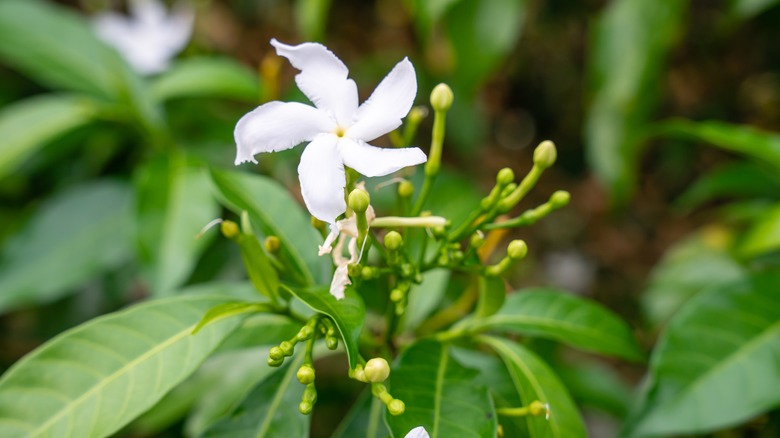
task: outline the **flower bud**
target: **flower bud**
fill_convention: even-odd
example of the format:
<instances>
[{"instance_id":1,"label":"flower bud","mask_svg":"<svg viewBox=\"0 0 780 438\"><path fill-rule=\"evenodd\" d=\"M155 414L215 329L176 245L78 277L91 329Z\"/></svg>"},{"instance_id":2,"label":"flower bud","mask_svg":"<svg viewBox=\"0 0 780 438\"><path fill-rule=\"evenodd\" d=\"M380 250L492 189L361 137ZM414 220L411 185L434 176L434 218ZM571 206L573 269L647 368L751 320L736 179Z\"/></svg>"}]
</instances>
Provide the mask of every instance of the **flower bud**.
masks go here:
<instances>
[{"instance_id":1,"label":"flower bud","mask_svg":"<svg viewBox=\"0 0 780 438\"><path fill-rule=\"evenodd\" d=\"M305 341L309 339L313 336L314 332L314 331L312 327L308 325L304 325L299 331L296 337L298 341Z\"/></svg>"},{"instance_id":2,"label":"flower bud","mask_svg":"<svg viewBox=\"0 0 780 438\"><path fill-rule=\"evenodd\" d=\"M511 182L503 188L500 194L500 198L502 199L507 197L517 188L517 184L513 182Z\"/></svg>"},{"instance_id":3,"label":"flower bud","mask_svg":"<svg viewBox=\"0 0 780 438\"><path fill-rule=\"evenodd\" d=\"M284 352L280 347L276 346L272 347L269 351L269 359L275 360L280 360L284 358L285 356Z\"/></svg>"},{"instance_id":4,"label":"flower bud","mask_svg":"<svg viewBox=\"0 0 780 438\"><path fill-rule=\"evenodd\" d=\"M413 123L418 123L424 118L428 115L428 109L424 106L418 106L411 108L407 117L408 120Z\"/></svg>"},{"instance_id":5,"label":"flower bud","mask_svg":"<svg viewBox=\"0 0 780 438\"><path fill-rule=\"evenodd\" d=\"M432 90L430 98L431 105L435 111L447 111L451 106L454 99L454 95L450 87L446 84L440 83Z\"/></svg>"},{"instance_id":6,"label":"flower bud","mask_svg":"<svg viewBox=\"0 0 780 438\"><path fill-rule=\"evenodd\" d=\"M234 222L229 220L224 220L220 225L220 231L225 237L230 239L234 239L239 236L240 232L238 225Z\"/></svg>"},{"instance_id":7,"label":"flower bud","mask_svg":"<svg viewBox=\"0 0 780 438\"><path fill-rule=\"evenodd\" d=\"M410 181L404 180L399 183L398 188L398 195L403 198L408 198L412 196L414 192L414 186Z\"/></svg>"},{"instance_id":8,"label":"flower bud","mask_svg":"<svg viewBox=\"0 0 780 438\"><path fill-rule=\"evenodd\" d=\"M281 245L280 240L277 236L267 236L264 242L265 249L270 253L275 253L279 251Z\"/></svg>"},{"instance_id":9,"label":"flower bud","mask_svg":"<svg viewBox=\"0 0 780 438\"><path fill-rule=\"evenodd\" d=\"M551 196L549 200L550 205L554 208L561 208L567 205L570 201L571 196L569 192L561 190L554 192Z\"/></svg>"},{"instance_id":10,"label":"flower bud","mask_svg":"<svg viewBox=\"0 0 780 438\"><path fill-rule=\"evenodd\" d=\"M279 347L283 352L284 356L292 356L292 355L294 351L294 345L287 341L284 341L280 343Z\"/></svg>"},{"instance_id":11,"label":"flower bud","mask_svg":"<svg viewBox=\"0 0 780 438\"><path fill-rule=\"evenodd\" d=\"M349 264L347 268L349 277L353 279L359 278L362 274L362 270L363 268L361 264L357 263L351 263L353 264Z\"/></svg>"},{"instance_id":12,"label":"flower bud","mask_svg":"<svg viewBox=\"0 0 780 438\"><path fill-rule=\"evenodd\" d=\"M367 380L375 383L384 382L388 377L390 373L390 368L388 362L383 358L372 358L364 365L364 374Z\"/></svg>"},{"instance_id":13,"label":"flower bud","mask_svg":"<svg viewBox=\"0 0 780 438\"><path fill-rule=\"evenodd\" d=\"M403 290L396 288L391 291L390 296L390 300L393 302L399 302L404 299L404 295L405 295Z\"/></svg>"},{"instance_id":14,"label":"flower bud","mask_svg":"<svg viewBox=\"0 0 780 438\"><path fill-rule=\"evenodd\" d=\"M397 416L403 414L405 411L405 406L404 402L398 399L393 399L387 406L388 410L392 416Z\"/></svg>"},{"instance_id":15,"label":"flower bud","mask_svg":"<svg viewBox=\"0 0 780 438\"><path fill-rule=\"evenodd\" d=\"M278 367L282 365L283 363L283 359L279 359L277 360L270 357L269 357L267 361L267 364L272 367Z\"/></svg>"},{"instance_id":16,"label":"flower bud","mask_svg":"<svg viewBox=\"0 0 780 438\"><path fill-rule=\"evenodd\" d=\"M326 347L330 350L335 350L338 346L338 338L335 336L326 336L325 341Z\"/></svg>"},{"instance_id":17,"label":"flower bud","mask_svg":"<svg viewBox=\"0 0 780 438\"><path fill-rule=\"evenodd\" d=\"M526 256L528 249L526 243L522 240L512 240L508 246L507 253L508 257L513 260L517 260L521 259Z\"/></svg>"},{"instance_id":18,"label":"flower bud","mask_svg":"<svg viewBox=\"0 0 780 438\"><path fill-rule=\"evenodd\" d=\"M299 404L299 412L302 414L306 415L310 414L313 408L313 404L303 401Z\"/></svg>"},{"instance_id":19,"label":"flower bud","mask_svg":"<svg viewBox=\"0 0 780 438\"><path fill-rule=\"evenodd\" d=\"M384 240L384 244L387 249L392 251L396 251L402 246L403 242L402 236L398 232L394 231L390 231L385 235Z\"/></svg>"},{"instance_id":20,"label":"flower bud","mask_svg":"<svg viewBox=\"0 0 780 438\"><path fill-rule=\"evenodd\" d=\"M553 165L557 158L557 153L556 148L553 142L548 140L545 140L537 146L534 152L533 161L536 166L542 169L546 169Z\"/></svg>"},{"instance_id":21,"label":"flower bud","mask_svg":"<svg viewBox=\"0 0 780 438\"><path fill-rule=\"evenodd\" d=\"M513 170L510 168L503 168L497 173L496 180L497 185L505 186L513 182L515 177Z\"/></svg>"},{"instance_id":22,"label":"flower bud","mask_svg":"<svg viewBox=\"0 0 780 438\"><path fill-rule=\"evenodd\" d=\"M360 276L364 279L369 280L374 278L378 275L376 268L375 268L367 266L362 268Z\"/></svg>"},{"instance_id":23,"label":"flower bud","mask_svg":"<svg viewBox=\"0 0 780 438\"><path fill-rule=\"evenodd\" d=\"M298 370L296 376L299 382L305 385L312 383L315 379L315 371L313 367L308 364L303 364Z\"/></svg>"},{"instance_id":24,"label":"flower bud","mask_svg":"<svg viewBox=\"0 0 780 438\"><path fill-rule=\"evenodd\" d=\"M357 213L364 213L367 209L369 205L370 201L370 197L368 193L361 189L355 189L349 194L348 198L348 202L351 209Z\"/></svg>"},{"instance_id":25,"label":"flower bud","mask_svg":"<svg viewBox=\"0 0 780 438\"><path fill-rule=\"evenodd\" d=\"M471 236L470 239L469 245L474 248L479 248L485 243L485 239L483 234L482 233L478 231Z\"/></svg>"}]
</instances>

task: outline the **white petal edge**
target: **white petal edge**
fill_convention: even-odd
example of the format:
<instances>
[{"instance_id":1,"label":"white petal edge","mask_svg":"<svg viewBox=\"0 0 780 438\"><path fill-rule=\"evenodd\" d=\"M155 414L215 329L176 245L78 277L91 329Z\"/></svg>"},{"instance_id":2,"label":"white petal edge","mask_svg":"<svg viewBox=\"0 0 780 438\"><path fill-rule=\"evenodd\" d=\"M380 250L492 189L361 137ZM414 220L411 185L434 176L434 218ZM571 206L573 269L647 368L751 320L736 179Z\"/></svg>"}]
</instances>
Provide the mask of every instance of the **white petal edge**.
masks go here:
<instances>
[{"instance_id":1,"label":"white petal edge","mask_svg":"<svg viewBox=\"0 0 780 438\"><path fill-rule=\"evenodd\" d=\"M343 138L339 142L338 146L345 165L354 169L366 177L385 176L402 168L423 163L427 160L425 153L417 147L403 148L381 148L373 146L361 141Z\"/></svg>"},{"instance_id":2,"label":"white petal edge","mask_svg":"<svg viewBox=\"0 0 780 438\"><path fill-rule=\"evenodd\" d=\"M301 72L295 78L297 84L300 89L314 104L318 108L329 112L339 124L345 128L352 124L358 105L358 96L357 87L354 81L348 78L348 70L344 63L323 45L316 43L305 43L294 46L282 43L272 38L271 43L275 48L278 55L287 58L293 66Z\"/></svg>"},{"instance_id":3,"label":"white petal edge","mask_svg":"<svg viewBox=\"0 0 780 438\"><path fill-rule=\"evenodd\" d=\"M410 431L405 437L406 438L429 438L429 435L423 426L418 426Z\"/></svg>"},{"instance_id":4,"label":"white petal edge","mask_svg":"<svg viewBox=\"0 0 780 438\"><path fill-rule=\"evenodd\" d=\"M401 125L401 119L407 115L413 104L417 91L416 73L413 66L407 58L403 58L380 83L369 98L358 109L355 115L355 121L346 133L347 137L370 141L397 128Z\"/></svg>"},{"instance_id":5,"label":"white petal edge","mask_svg":"<svg viewBox=\"0 0 780 438\"><path fill-rule=\"evenodd\" d=\"M317 135L303 152L298 169L301 191L307 208L312 215L322 221L333 224L338 216L345 212L346 206L344 195L344 188L346 184L344 165L338 151L339 138L334 135L330 134Z\"/></svg>"},{"instance_id":6,"label":"white petal edge","mask_svg":"<svg viewBox=\"0 0 780 438\"><path fill-rule=\"evenodd\" d=\"M318 134L331 131L335 128L335 124L326 114L311 106L295 102L285 102L273 101L262 105L242 117L235 126L234 137L237 146L236 165L246 162L257 162L254 157L257 153L278 151L291 148L305 141L310 141Z\"/></svg>"}]
</instances>

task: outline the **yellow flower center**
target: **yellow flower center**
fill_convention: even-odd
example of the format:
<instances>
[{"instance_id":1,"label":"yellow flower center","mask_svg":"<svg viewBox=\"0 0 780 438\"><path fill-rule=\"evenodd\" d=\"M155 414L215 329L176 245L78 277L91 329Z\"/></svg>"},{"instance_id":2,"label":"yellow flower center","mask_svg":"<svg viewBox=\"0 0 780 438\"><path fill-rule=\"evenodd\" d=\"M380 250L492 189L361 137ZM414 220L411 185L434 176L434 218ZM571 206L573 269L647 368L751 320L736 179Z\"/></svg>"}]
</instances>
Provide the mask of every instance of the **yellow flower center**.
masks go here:
<instances>
[{"instance_id":1,"label":"yellow flower center","mask_svg":"<svg viewBox=\"0 0 780 438\"><path fill-rule=\"evenodd\" d=\"M346 131L343 127L339 126L338 125L334 131L334 133L338 138L344 137Z\"/></svg>"}]
</instances>

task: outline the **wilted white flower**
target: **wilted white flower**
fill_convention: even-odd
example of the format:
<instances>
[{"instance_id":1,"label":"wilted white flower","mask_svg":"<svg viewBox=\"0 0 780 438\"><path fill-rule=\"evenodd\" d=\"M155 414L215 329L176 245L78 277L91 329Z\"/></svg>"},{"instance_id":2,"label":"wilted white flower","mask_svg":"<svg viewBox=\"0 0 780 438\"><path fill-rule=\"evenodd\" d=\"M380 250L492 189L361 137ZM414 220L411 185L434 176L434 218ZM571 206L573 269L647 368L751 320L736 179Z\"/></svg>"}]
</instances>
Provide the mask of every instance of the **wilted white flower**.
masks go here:
<instances>
[{"instance_id":1,"label":"wilted white flower","mask_svg":"<svg viewBox=\"0 0 780 438\"><path fill-rule=\"evenodd\" d=\"M94 20L94 26L99 37L116 49L135 70L143 74L154 74L164 71L168 66L171 59L185 47L191 36L194 18L194 13L191 8L182 3L178 3L174 12L169 14L164 5L158 0L130 0L128 4L130 15L126 16L110 12L97 15Z\"/></svg>"},{"instance_id":2,"label":"wilted white flower","mask_svg":"<svg viewBox=\"0 0 780 438\"><path fill-rule=\"evenodd\" d=\"M410 431L405 437L406 438L429 438L429 435L426 430L422 426L418 426Z\"/></svg>"},{"instance_id":3,"label":"wilted white flower","mask_svg":"<svg viewBox=\"0 0 780 438\"><path fill-rule=\"evenodd\" d=\"M331 231L322 246L319 247L319 255L331 254L336 267L331 284L329 293L338 299L343 299L346 286L351 284L348 274L348 268L350 264L359 262L363 248L357 248L358 238L358 233L356 217L354 215L348 218L340 220L331 226ZM369 224L374 220L375 216L373 208L370 205L366 211L366 219ZM346 242L349 258L345 259L342 253ZM332 249L331 246L337 237L338 239L336 244Z\"/></svg>"},{"instance_id":4,"label":"wilted white flower","mask_svg":"<svg viewBox=\"0 0 780 438\"><path fill-rule=\"evenodd\" d=\"M333 226L338 216L346 211L344 187L346 183L345 165L368 177L387 175L404 167L423 163L427 158L419 148L392 149L375 147L366 143L397 128L410 109L416 94L417 86L414 68L407 58L397 64L378 86L368 100L358 106L357 85L348 76L348 70L341 60L320 43L305 43L295 46L286 45L273 39L271 43L279 55L287 58L300 72L295 79L302 92L314 103L314 107L299 103L273 101L260 106L240 119L236 126L234 135L237 146L236 164L249 161L256 163L255 154L289 149L302 142L310 141L302 155L298 170L303 197L308 209L313 216Z\"/></svg>"}]
</instances>

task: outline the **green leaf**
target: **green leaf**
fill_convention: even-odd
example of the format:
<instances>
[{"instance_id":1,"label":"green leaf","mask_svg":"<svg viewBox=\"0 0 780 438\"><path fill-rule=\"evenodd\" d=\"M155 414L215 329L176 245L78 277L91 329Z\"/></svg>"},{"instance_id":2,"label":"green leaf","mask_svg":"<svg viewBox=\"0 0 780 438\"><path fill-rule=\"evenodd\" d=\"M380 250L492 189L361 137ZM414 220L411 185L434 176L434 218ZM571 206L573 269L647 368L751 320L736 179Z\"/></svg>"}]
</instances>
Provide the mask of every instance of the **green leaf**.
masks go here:
<instances>
[{"instance_id":1,"label":"green leaf","mask_svg":"<svg viewBox=\"0 0 780 438\"><path fill-rule=\"evenodd\" d=\"M241 302L231 302L220 304L210 309L206 313L193 330L193 334L199 332L203 327L226 318L247 313L271 312L273 309L269 304L265 303Z\"/></svg>"},{"instance_id":2,"label":"green leaf","mask_svg":"<svg viewBox=\"0 0 780 438\"><path fill-rule=\"evenodd\" d=\"M376 438L389 436L389 432L383 420L386 407L378 398L372 396L370 387L367 387L359 396L348 412L339 424L336 430L332 433L331 438L349 438L357 436L364 436L367 438Z\"/></svg>"},{"instance_id":3,"label":"green leaf","mask_svg":"<svg viewBox=\"0 0 780 438\"><path fill-rule=\"evenodd\" d=\"M302 289L286 289L293 295L315 311L327 315L333 319L343 339L349 362L350 369L354 368L357 363L359 354L358 341L363 326L365 314L365 306L362 299L353 288L349 287L345 291L345 299L338 300L330 294L328 288Z\"/></svg>"},{"instance_id":4,"label":"green leaf","mask_svg":"<svg viewBox=\"0 0 780 438\"><path fill-rule=\"evenodd\" d=\"M241 231L235 240L240 246L242 259L249 278L256 290L276 302L279 298L279 279L278 274L254 233L245 210L241 215Z\"/></svg>"},{"instance_id":5,"label":"green leaf","mask_svg":"<svg viewBox=\"0 0 780 438\"><path fill-rule=\"evenodd\" d=\"M574 361L563 359L549 364L555 371L578 405L592 407L611 414L616 418L625 418L628 408L631 404L634 390L622 377L619 371L612 366L603 362L578 360Z\"/></svg>"},{"instance_id":6,"label":"green leaf","mask_svg":"<svg viewBox=\"0 0 780 438\"><path fill-rule=\"evenodd\" d=\"M296 27L300 36L306 41L322 41L327 22L332 0L296 0L294 6Z\"/></svg>"},{"instance_id":7,"label":"green leaf","mask_svg":"<svg viewBox=\"0 0 780 438\"><path fill-rule=\"evenodd\" d=\"M260 226L265 234L278 236L282 242L281 257L290 261L288 267L295 270L302 278L305 285L312 285L316 283L325 283L326 279L331 273L329 259L318 257L317 250L323 239L311 225L310 216L304 212L286 190L276 182L266 177L242 172L215 170L211 171L212 178L226 206L237 214L244 210L248 211L253 223Z\"/></svg>"},{"instance_id":8,"label":"green leaf","mask_svg":"<svg viewBox=\"0 0 780 438\"><path fill-rule=\"evenodd\" d=\"M720 168L709 172L701 177L681 196L677 199L677 203L688 209L692 209L700 206L706 202L719 198L754 198L758 197L777 198L780 193L780 178L777 173L751 162L738 162L728 164Z\"/></svg>"},{"instance_id":9,"label":"green leaf","mask_svg":"<svg viewBox=\"0 0 780 438\"><path fill-rule=\"evenodd\" d=\"M137 197L138 235L141 253L152 294L158 297L170 295L187 280L202 253L217 233L211 232L198 236L202 228L219 215L219 207L212 193L210 179L207 170L179 154L174 154L164 159L152 162L141 168L136 176Z\"/></svg>"},{"instance_id":10,"label":"green leaf","mask_svg":"<svg viewBox=\"0 0 780 438\"><path fill-rule=\"evenodd\" d=\"M780 135L744 125L736 125L718 121L710 121L696 122L685 120L672 120L661 124L657 127L656 134L661 136L685 139L695 141L703 142L724 150L745 155L762 163L766 163L780 170Z\"/></svg>"},{"instance_id":11,"label":"green leaf","mask_svg":"<svg viewBox=\"0 0 780 438\"><path fill-rule=\"evenodd\" d=\"M765 10L777 5L778 0L730 0L730 6L731 12L741 18L746 19L759 14Z\"/></svg>"},{"instance_id":12,"label":"green leaf","mask_svg":"<svg viewBox=\"0 0 780 438\"><path fill-rule=\"evenodd\" d=\"M668 250L661 261L653 269L648 287L641 296L643 310L652 327L658 327L669 320L685 302L702 291L723 283L729 283L746 277L748 272L727 252L731 237L727 229L712 226L708 227L678 243Z\"/></svg>"},{"instance_id":13,"label":"green leaf","mask_svg":"<svg viewBox=\"0 0 780 438\"><path fill-rule=\"evenodd\" d=\"M505 283L503 279L499 277L483 277L479 277L479 296L474 315L479 318L492 315L499 311L505 302L507 293Z\"/></svg>"},{"instance_id":14,"label":"green leaf","mask_svg":"<svg viewBox=\"0 0 780 438\"><path fill-rule=\"evenodd\" d=\"M203 436L207 438L215 438L222 437L229 438L260 437L269 438L276 437L283 438L308 437L310 417L299 412L298 408L305 386L298 383L294 376L303 360L303 355L299 354L287 365L276 372L251 391L238 408L227 418L218 422L206 432Z\"/></svg>"},{"instance_id":15,"label":"green leaf","mask_svg":"<svg viewBox=\"0 0 780 438\"><path fill-rule=\"evenodd\" d=\"M780 343L780 303L777 292L780 274L776 271L758 274L747 280L723 284L693 298L677 313L661 336L651 358L650 366L649 389L644 395L640 410L624 431L629 436L702 434L741 423L780 404L780 374L778 370L778 347Z\"/></svg>"},{"instance_id":16,"label":"green leaf","mask_svg":"<svg viewBox=\"0 0 780 438\"><path fill-rule=\"evenodd\" d=\"M3 248L0 270L0 312L31 304L49 302L70 292L92 278L125 262L132 253L131 237L134 225L130 209L132 194L128 185L114 181L104 180L72 188L57 195L43 204L20 233L8 239Z\"/></svg>"},{"instance_id":17,"label":"green leaf","mask_svg":"<svg viewBox=\"0 0 780 438\"><path fill-rule=\"evenodd\" d=\"M741 256L748 258L759 256L768 252L780 249L780 204L775 204L775 206L757 218L757 221L750 227L739 246L738 251Z\"/></svg>"},{"instance_id":18,"label":"green leaf","mask_svg":"<svg viewBox=\"0 0 780 438\"><path fill-rule=\"evenodd\" d=\"M445 269L434 269L423 274L423 281L419 285L415 284L412 285L408 294L408 304L401 323L402 328L414 329L421 324L440 303L445 293L450 277L450 272Z\"/></svg>"},{"instance_id":19,"label":"green leaf","mask_svg":"<svg viewBox=\"0 0 780 438\"><path fill-rule=\"evenodd\" d=\"M575 405L566 389L549 366L529 350L522 346L509 340L485 336L480 336L479 340L493 349L503 360L512 377L512 381L524 404L528 405L534 401L540 401L549 405L550 413L548 420L543 416L531 416L527 417L529 433L531 437L559 437L563 438L587 436L583 422Z\"/></svg>"},{"instance_id":20,"label":"green leaf","mask_svg":"<svg viewBox=\"0 0 780 438\"><path fill-rule=\"evenodd\" d=\"M260 95L260 86L258 76L244 66L229 58L202 57L182 60L177 62L168 70L153 81L151 88L153 95L159 100L169 100L178 98L199 97L212 97L236 99L249 102L258 102Z\"/></svg>"},{"instance_id":21,"label":"green leaf","mask_svg":"<svg viewBox=\"0 0 780 438\"><path fill-rule=\"evenodd\" d=\"M49 95L30 98L7 105L0 113L0 137L3 141L0 151L0 179L15 170L17 166L49 141L73 129L89 122L94 118L97 107L95 103L87 98L78 96L58 95Z\"/></svg>"},{"instance_id":22,"label":"green leaf","mask_svg":"<svg viewBox=\"0 0 780 438\"><path fill-rule=\"evenodd\" d=\"M665 61L677 38L684 23L684 15L688 2L681 0L654 1L638 0L613 0L598 20L590 39L592 50L589 65L590 90L593 94L585 123L584 136L587 156L590 166L609 191L614 202L624 202L631 195L637 178L637 167L644 133L657 104Z\"/></svg>"},{"instance_id":23,"label":"green leaf","mask_svg":"<svg viewBox=\"0 0 780 438\"><path fill-rule=\"evenodd\" d=\"M98 318L57 336L14 365L0 380L0 437L31 436L106 436L115 432L154 404L167 392L191 373L238 324L239 320L233 319L209 326L194 337L190 332L206 310L223 301L220 297L196 296L182 296L142 304L123 311Z\"/></svg>"},{"instance_id":24,"label":"green leaf","mask_svg":"<svg viewBox=\"0 0 780 438\"><path fill-rule=\"evenodd\" d=\"M553 339L583 350L620 357L637 362L643 360L643 354L627 325L611 312L597 304L567 293L545 288L536 288L519 291L510 295L499 312L489 317L471 320L463 324L471 331L495 330Z\"/></svg>"},{"instance_id":25,"label":"green leaf","mask_svg":"<svg viewBox=\"0 0 780 438\"><path fill-rule=\"evenodd\" d=\"M386 412L385 418L394 438L403 437L412 429L418 426L424 426L431 438L456 437L475 437L496 436L497 420L492 400L484 386L474 385L472 381L478 373L462 366L450 356L448 345L429 340L424 340L416 343L407 349L393 368L390 378L390 392L394 398L402 400L406 406L404 414L395 417Z\"/></svg>"}]
</instances>

